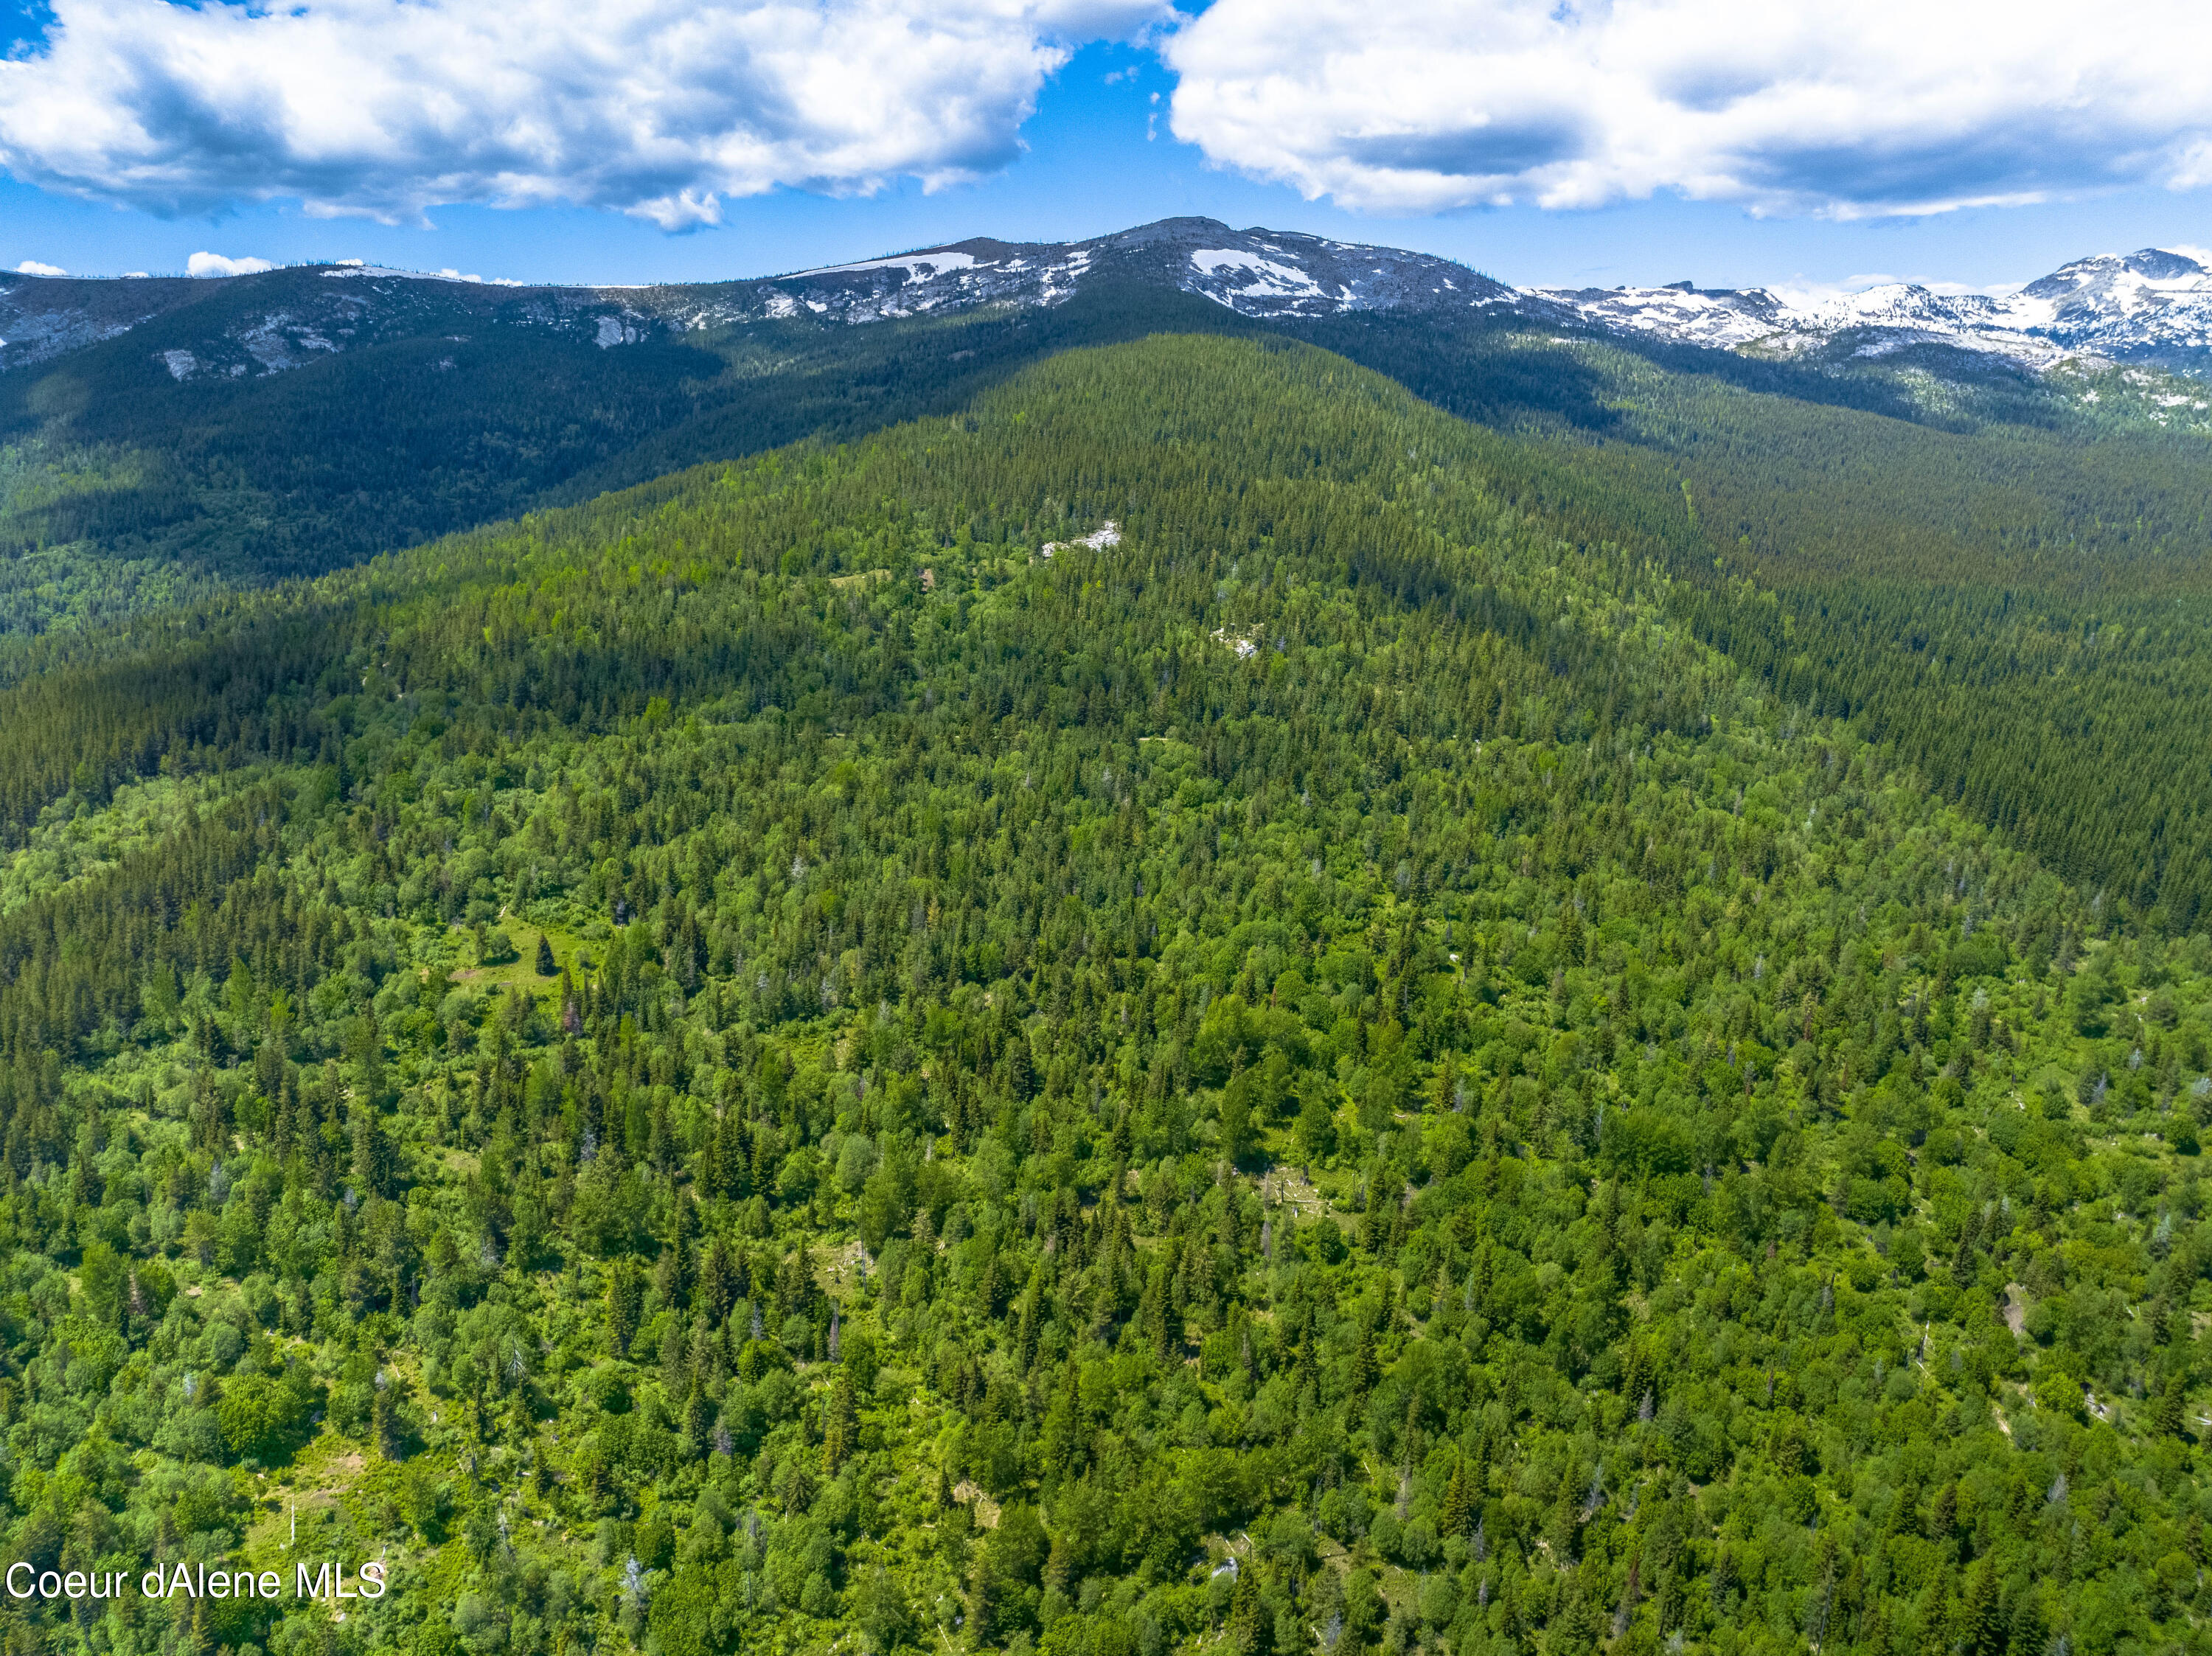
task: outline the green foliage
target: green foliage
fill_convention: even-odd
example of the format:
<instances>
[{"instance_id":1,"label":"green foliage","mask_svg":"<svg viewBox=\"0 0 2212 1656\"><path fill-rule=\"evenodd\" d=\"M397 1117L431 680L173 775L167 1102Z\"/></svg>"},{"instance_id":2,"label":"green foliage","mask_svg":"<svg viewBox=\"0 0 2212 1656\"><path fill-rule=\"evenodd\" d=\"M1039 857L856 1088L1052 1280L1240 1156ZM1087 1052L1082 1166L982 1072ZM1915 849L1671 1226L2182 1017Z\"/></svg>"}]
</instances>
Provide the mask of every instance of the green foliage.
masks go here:
<instances>
[{"instance_id":1,"label":"green foliage","mask_svg":"<svg viewBox=\"0 0 2212 1656\"><path fill-rule=\"evenodd\" d=\"M281 1459L295 1446L307 1427L313 1398L302 1375L296 1370L280 1376L251 1373L226 1382L216 1410L224 1447L234 1456L272 1462Z\"/></svg>"},{"instance_id":2,"label":"green foliage","mask_svg":"<svg viewBox=\"0 0 2212 1656\"><path fill-rule=\"evenodd\" d=\"M402 1556L392 1595L331 1625L301 1610L210 1636L282 1653L325 1641L524 1656L627 1641L664 1656L787 1648L1291 1649L1711 1651L2197 1648L2204 1496L2195 1456L2212 1249L2192 1131L2212 1100L2212 941L2134 929L1847 722L1790 702L1681 624L1711 588L1522 493L1510 446L1313 349L1182 337L1053 358L951 417L724 465L124 634L7 692L0 793L22 838L0 925L0 1322L15 1556L286 1556L278 1488L301 1496L301 1551ZM16 1611L52 1648L88 1641L64 1614ZM195 1635L167 1604L138 1623L149 1650Z\"/></svg>"},{"instance_id":3,"label":"green foliage","mask_svg":"<svg viewBox=\"0 0 2212 1656\"><path fill-rule=\"evenodd\" d=\"M0 386L0 431L21 434L0 456L0 539L24 554L0 563L0 634L50 635L0 654L0 682L111 648L98 623L220 590L325 569L424 537L811 434L847 438L917 414L957 412L981 389L1054 351L1172 328L1305 337L1390 375L1435 404L1507 432L1478 451L1497 497L1579 541L1610 542L1670 568L1675 614L1781 696L1893 745L1951 798L2137 922L2185 934L2212 895L2212 759L2188 710L2203 701L2203 417L2163 374L2067 369L2042 379L1942 349L1861 359L1852 338L1801 363L1389 312L1263 325L1189 295L1099 288L1050 310L848 326L791 319L612 351L509 326L471 331L482 294L382 295L374 337L285 373L173 383L138 331ZM82 697L82 681L50 674L44 695L9 712L56 734L35 797L0 787L0 834L21 831L70 779L94 800L171 749L238 734L209 700L188 729L123 731ZM234 690L247 707L299 669L298 638L260 638ZM811 567L806 549L787 548L778 569Z\"/></svg>"},{"instance_id":4,"label":"green foliage","mask_svg":"<svg viewBox=\"0 0 2212 1656\"><path fill-rule=\"evenodd\" d=\"M750 454L813 434L848 438L926 413L951 412L1017 367L1069 346L1137 337L1163 326L1252 329L1197 296L1096 287L1052 310L894 321L864 327L802 318L704 331L603 350L588 335L544 331L494 290L453 292L388 281L345 349L272 371L174 379L161 361L164 346L236 354L235 341L205 344L190 313L129 331L0 381L0 636L51 634L71 642L125 617L283 579L316 574L437 536L654 478L707 459ZM283 306L279 284L327 288L326 272L307 268L259 279L248 302ZM295 294L311 309L327 295Z\"/></svg>"},{"instance_id":5,"label":"green foliage","mask_svg":"<svg viewBox=\"0 0 2212 1656\"><path fill-rule=\"evenodd\" d=\"M1573 536L1620 540L1663 561L1678 577L1673 608L1705 638L1790 703L1843 719L1923 770L1943 797L2008 832L2064 877L2171 931L2190 931L2212 895L2205 823L2212 819L2212 769L2192 708L2204 699L2207 488L2202 430L2060 416L2048 387L2021 385L1971 411L1930 414L1920 393L1926 374L1746 361L1723 353L1472 327L1455 331L1382 314L1300 325L1301 333L1393 376L1437 405L1540 440L1498 446L1498 484L1519 507L1559 513ZM1937 366L1948 384L1985 373L1953 355Z\"/></svg>"}]
</instances>

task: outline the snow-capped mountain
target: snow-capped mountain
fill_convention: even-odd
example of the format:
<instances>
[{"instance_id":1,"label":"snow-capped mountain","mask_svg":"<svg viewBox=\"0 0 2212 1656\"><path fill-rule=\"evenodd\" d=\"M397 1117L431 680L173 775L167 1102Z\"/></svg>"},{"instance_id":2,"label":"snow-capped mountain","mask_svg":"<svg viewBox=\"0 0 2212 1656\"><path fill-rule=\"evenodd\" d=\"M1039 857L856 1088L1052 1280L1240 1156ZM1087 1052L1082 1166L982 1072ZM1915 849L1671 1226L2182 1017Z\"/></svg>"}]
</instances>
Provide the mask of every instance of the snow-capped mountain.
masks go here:
<instances>
[{"instance_id":1,"label":"snow-capped mountain","mask_svg":"<svg viewBox=\"0 0 2212 1656\"><path fill-rule=\"evenodd\" d=\"M1920 343L1988 353L2035 369L2079 358L2148 363L2192 373L2212 367L2212 270L2179 252L2145 248L2127 255L2104 254L2076 260L2013 293L1942 294L1918 284L1886 284L1807 306L1794 307L1767 290L1697 290L1686 282L1664 288L1535 289L1524 296L1585 325L1718 348L1797 355L1840 347L1856 357L1875 358Z\"/></svg>"},{"instance_id":2,"label":"snow-capped mountain","mask_svg":"<svg viewBox=\"0 0 2212 1656\"><path fill-rule=\"evenodd\" d=\"M276 373L367 343L491 327L530 327L608 347L714 329L797 318L854 324L956 312L990 305L1047 306L1115 283L1200 294L1244 316L1281 318L1376 310L1454 311L1480 303L1517 303L1515 291L1452 261L1425 254L1182 217L1071 244L1017 244L983 239L768 278L721 283L591 288L495 285L355 264L303 267L220 279L83 280L0 274L0 374L141 330L149 355L179 380Z\"/></svg>"},{"instance_id":3,"label":"snow-capped mountain","mask_svg":"<svg viewBox=\"0 0 2212 1656\"><path fill-rule=\"evenodd\" d=\"M281 373L362 346L405 340L465 340L478 328L526 328L604 346L638 343L662 326L613 294L587 288L507 286L349 265L296 267L226 278L87 278L27 276L0 271L0 375L33 367L79 350L106 346L132 351L175 380L198 383Z\"/></svg>"},{"instance_id":4,"label":"snow-capped mountain","mask_svg":"<svg viewBox=\"0 0 2212 1656\"><path fill-rule=\"evenodd\" d=\"M1368 310L1456 310L1484 300L1512 300L1513 290L1452 261L1425 254L1256 228L1237 231L1211 219L1178 217L1076 243L1012 244L981 238L918 252L807 270L757 282L732 284L695 309L670 312L663 298L671 289L622 290L647 309L696 326L811 315L834 320L860 322L957 311L988 304L1051 305L1088 288L1115 282L1176 289L1204 296L1242 314L1263 318L1308 317Z\"/></svg>"},{"instance_id":5,"label":"snow-capped mountain","mask_svg":"<svg viewBox=\"0 0 2212 1656\"><path fill-rule=\"evenodd\" d=\"M2072 355L2212 361L2212 270L2180 254L2157 250L2081 259L2008 295L1943 294L1918 285L1891 284L1800 307L1766 290L1698 289L1691 285L1598 289L1516 288L1437 256L1257 228L1238 231L1212 219L1182 217L1073 244L1009 244L984 239L714 289L695 304L677 297L690 289L599 290L670 325L700 327L802 315L853 323L956 311L986 304L1053 305L1100 282L1121 282L1197 294L1247 317L1283 319L1384 310L1443 314L1471 312L1652 335L1696 346L1802 355L1842 339L1859 353L1875 356L1909 343L1933 343L1994 353L2039 368Z\"/></svg>"},{"instance_id":6,"label":"snow-capped mountain","mask_svg":"<svg viewBox=\"0 0 2212 1656\"><path fill-rule=\"evenodd\" d=\"M0 374L129 335L149 362L179 382L276 373L364 344L400 338L465 337L472 329L527 328L606 349L716 330L793 320L853 325L959 312L988 306L1048 306L1107 286L1181 291L1254 318L1286 320L1384 311L1491 319L1657 338L1695 347L1826 360L1875 359L1923 345L1984 353L2037 370L2071 358L2136 362L2188 373L2212 371L2212 270L2179 253L2154 249L2080 259L2011 294L1948 294L1898 283L1803 306L1763 289L1511 288L1438 256L1178 217L1082 241L1041 245L980 239L769 278L707 284L593 288L494 285L357 265L308 266L229 278L94 281L0 274Z\"/></svg>"},{"instance_id":7,"label":"snow-capped mountain","mask_svg":"<svg viewBox=\"0 0 2212 1656\"><path fill-rule=\"evenodd\" d=\"M2039 328L2072 345L2115 355L2168 350L2201 355L2212 348L2212 270L2182 254L2148 247L2129 255L2101 255L2074 262L2024 288L2013 302L2014 314L2030 329Z\"/></svg>"}]
</instances>

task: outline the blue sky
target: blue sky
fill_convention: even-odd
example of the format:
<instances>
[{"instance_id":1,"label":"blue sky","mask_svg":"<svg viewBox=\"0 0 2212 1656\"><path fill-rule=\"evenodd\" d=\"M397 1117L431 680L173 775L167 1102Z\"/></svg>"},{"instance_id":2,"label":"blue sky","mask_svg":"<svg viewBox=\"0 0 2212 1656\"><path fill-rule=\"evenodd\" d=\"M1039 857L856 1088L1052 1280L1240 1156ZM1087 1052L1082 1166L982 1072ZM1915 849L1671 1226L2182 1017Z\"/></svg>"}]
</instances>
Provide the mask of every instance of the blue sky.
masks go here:
<instances>
[{"instance_id":1,"label":"blue sky","mask_svg":"<svg viewBox=\"0 0 2212 1656\"><path fill-rule=\"evenodd\" d=\"M1253 107L1248 88L1283 74L1281 39L1251 31L1238 36L1224 0L1223 30L1212 39L1140 2L1103 19L1100 39L1066 38L1059 66L1025 70L1024 39L1000 41L1003 89L980 98L960 133L914 137L915 150L851 163L851 176L720 193L707 221L665 229L674 209L623 206L661 185L626 177L568 185L575 155L546 167L539 191L573 198L512 208L434 195L453 168L411 135L377 154L300 173L322 210L386 216L317 216L299 194L252 200L253 173L194 157L207 124L150 137L137 151L56 155L57 141L0 131L0 152L15 176L0 178L0 268L32 261L82 274L178 271L198 251L281 262L340 258L538 282L687 281L758 275L987 234L1011 240L1066 240L1182 213L1435 251L1519 283L1859 286L1880 276L1991 286L2027 280L2083 252L2212 243L2212 193L2184 161L2148 162L2111 176L2057 176L2010 132L2021 110L1994 107L1978 131L1893 134L1879 162L1850 153L1821 163L1845 180L1839 195L1755 133L1723 141L1740 179L1720 190L1664 176L1713 167L1708 159L1651 161L1626 139L1577 138L1573 169L1529 167L1480 200L1461 179L1387 170L1330 128L1374 120L1345 99L1374 95L1417 111L1411 143L1464 142L1462 115L1417 118L1426 93L1417 75L1376 94L1326 88L1279 108ZM149 70L48 52L51 15L4 0L15 66L69 121L96 127L102 99L127 106ZM1884 169L1910 176L1909 190L2014 198L2015 205L1911 204L1851 197L1850 184ZM95 21L143 32L142 0L62 0L71 28L88 39ZM806 130L788 140L802 158L760 163L772 170L840 166L849 141ZM152 176L146 143L164 181L189 172L191 200L155 199L171 183L108 187L108 178ZM2192 110L2172 113L2166 155L2188 155ZM919 178L950 156L970 178L928 190ZM684 184L657 158L637 177ZM380 0L337 0L358 16ZM1024 72L1035 112L1020 117ZM606 143L579 143L598 166ZM1540 108L1523 125L1547 132Z\"/></svg>"}]
</instances>

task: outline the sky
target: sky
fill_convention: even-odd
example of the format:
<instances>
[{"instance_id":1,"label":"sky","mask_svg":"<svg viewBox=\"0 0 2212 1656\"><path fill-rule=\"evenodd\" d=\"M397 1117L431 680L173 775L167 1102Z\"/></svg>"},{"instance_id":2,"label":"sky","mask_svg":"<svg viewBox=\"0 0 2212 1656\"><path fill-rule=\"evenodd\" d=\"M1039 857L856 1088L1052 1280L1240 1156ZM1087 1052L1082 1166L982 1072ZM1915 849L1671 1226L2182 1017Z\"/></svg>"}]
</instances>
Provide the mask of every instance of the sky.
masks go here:
<instances>
[{"instance_id":1,"label":"sky","mask_svg":"<svg viewBox=\"0 0 2212 1656\"><path fill-rule=\"evenodd\" d=\"M976 236L1059 241L1181 214L1441 252L1520 285L1764 285L1811 295L1898 278L1982 290L2021 283L2086 252L2212 245L2212 8L2135 0L2086 27L2075 9L1965 0L299 0L283 7L147 0L0 0L0 268L91 275L224 270L334 258L527 282L631 282L760 276Z\"/></svg>"}]
</instances>

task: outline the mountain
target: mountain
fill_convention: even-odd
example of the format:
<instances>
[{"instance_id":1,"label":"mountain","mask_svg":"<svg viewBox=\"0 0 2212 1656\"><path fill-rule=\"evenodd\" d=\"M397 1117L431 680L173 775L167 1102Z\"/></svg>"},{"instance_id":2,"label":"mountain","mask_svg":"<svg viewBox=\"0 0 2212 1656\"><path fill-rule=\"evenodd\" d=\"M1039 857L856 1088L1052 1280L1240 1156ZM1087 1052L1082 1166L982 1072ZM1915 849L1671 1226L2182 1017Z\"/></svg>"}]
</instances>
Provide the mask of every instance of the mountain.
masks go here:
<instances>
[{"instance_id":1,"label":"mountain","mask_svg":"<svg viewBox=\"0 0 2212 1656\"><path fill-rule=\"evenodd\" d=\"M2081 357L2201 371L2212 362L2212 272L2186 256L2154 249L2077 260L2008 295L1941 294L1917 284L1888 284L1809 306L1794 306L1766 290L1698 290L1692 285L1576 290L1511 288L1449 259L1259 228L1237 231L1212 220L1177 218L1081 243L1022 245L976 240L722 289L720 299L671 303L665 294L634 300L642 311L694 327L809 313L851 322L939 312L994 303L1039 306L1060 303L1091 283L1121 282L1200 294L1244 316L1280 321L1379 311L1444 317L1474 310L1493 318L1580 325L1706 348L1811 356L1843 340L1860 360L1882 357L1907 344L1933 343L1990 354L2033 369Z\"/></svg>"},{"instance_id":2,"label":"mountain","mask_svg":"<svg viewBox=\"0 0 2212 1656\"><path fill-rule=\"evenodd\" d=\"M2179 253L2147 248L2128 255L2100 255L2072 262L2008 294L1942 294L1918 284L1885 284L1811 305L1793 306L1766 290L1700 290L1686 282L1662 288L1531 289L1524 298L1557 306L1557 314L1601 329L1654 336L1676 343L1794 355L1814 355L1842 343L1856 358L1879 358L1914 344L1934 344L1990 354L2032 369L2045 369L2071 358L2148 364L2200 375L2212 364L2212 270Z\"/></svg>"},{"instance_id":3,"label":"mountain","mask_svg":"<svg viewBox=\"0 0 2212 1656\"><path fill-rule=\"evenodd\" d=\"M1446 258L1291 233L1233 229L1212 220L1184 217L1072 244L1011 244L984 239L757 281L596 288L491 284L357 265L306 266L228 278L92 280L0 274L0 373L21 371L130 332L148 363L179 380L281 373L351 349L453 330L524 330L609 348L762 322L810 318L855 324L957 313L991 306L1054 306L1086 289L1123 285L1200 294L1242 316L1292 318L1367 310L1443 312L1515 300L1512 290Z\"/></svg>"},{"instance_id":4,"label":"mountain","mask_svg":"<svg viewBox=\"0 0 2212 1656\"><path fill-rule=\"evenodd\" d=\"M180 605L323 574L384 554L802 441L831 445L918 419L963 420L979 396L1060 354L1164 334L1318 345L1512 441L1492 457L1515 510L1558 513L1588 544L1632 544L1672 579L1670 616L1795 704L1853 719L2069 878L2182 929L2212 913L2212 734L2188 715L2212 695L2212 653L2200 648L2207 482L2201 388L2154 367L2076 357L2038 373L1993 352L1947 343L1915 294L1864 296L1815 326L1768 296L1678 288L1577 296L1580 306L1504 288L1448 262L1182 220L1066 250L981 242L749 283L637 289L515 288L332 265L203 282L8 283L11 337L56 353L0 376L0 686L115 652ZM2196 278L2179 261L2141 258L2073 266L2024 300L2083 325L2106 312L2173 318ZM2046 748L2021 732L2048 726L2077 738Z\"/></svg>"},{"instance_id":5,"label":"mountain","mask_svg":"<svg viewBox=\"0 0 2212 1656\"><path fill-rule=\"evenodd\" d=\"M1451 260L1401 250L1343 243L1306 234L1254 229L1237 231L1211 219L1172 219L1087 242L1029 248L981 242L960 244L974 265L945 271L958 287L913 277L921 300L965 298L972 282L977 294L1044 303L1085 282L1137 281L1202 295L1240 314L1269 318L1318 316L1370 310L1447 312L1510 297L1512 290ZM829 273L817 271L792 280L812 285Z\"/></svg>"},{"instance_id":6,"label":"mountain","mask_svg":"<svg viewBox=\"0 0 2212 1656\"><path fill-rule=\"evenodd\" d=\"M12 1559L125 1574L122 1604L28 1594L9 1607L12 1651L433 1656L1515 1656L2189 1653L2201 1647L2212 1232L2201 1175L2212 1100L2212 939L2135 925L1864 727L1907 699L1862 682L1842 710L1721 648L1668 558L1710 573L1739 510L1673 471L1639 496L1599 442L1561 446L1461 421L1339 355L1258 331L1060 351L932 418L690 470L302 582L161 613L0 693L0 1520ZM2147 636L2112 580L2088 629L2057 624L2066 679L2132 695L2191 614L2161 591ZM2107 732L2027 707L2014 724L2057 814L2109 828ZM221 1587L306 1559L381 1583L341 1604ZM1912 616L1954 688L1981 682L1956 583ZM1792 611L1803 674L1869 643ZM1763 571L1729 576L1737 631L1784 603ZM1842 410L1815 458L1848 462L1884 418ZM1562 373L1611 348L1524 343ZM1940 516L1940 467L1892 486ZM1863 512L1855 473L1814 506ZM2165 696L2185 738L2204 697ZM1980 451L1933 433L1954 470Z\"/></svg>"},{"instance_id":7,"label":"mountain","mask_svg":"<svg viewBox=\"0 0 2212 1656\"><path fill-rule=\"evenodd\" d=\"M691 327L802 315L855 322L925 315L997 304L1043 306L1060 303L1088 288L1125 284L1199 294L1240 315L1271 318L1313 317L1363 311L1449 312L1512 298L1512 290L1451 260L1429 255L1258 228L1239 231L1211 219L1177 217L1085 241L1060 244L1008 244L983 238L896 256L817 269L753 284L736 284L720 300L670 305L665 288L640 296L640 305Z\"/></svg>"},{"instance_id":8,"label":"mountain","mask_svg":"<svg viewBox=\"0 0 2212 1656\"><path fill-rule=\"evenodd\" d=\"M149 367L179 381L282 373L343 351L399 340L452 336L454 329L522 329L608 345L638 342L648 321L612 294L586 288L514 287L352 265L316 265L220 278L130 278L110 280L0 275L0 374L17 373L127 335Z\"/></svg>"},{"instance_id":9,"label":"mountain","mask_svg":"<svg viewBox=\"0 0 2212 1656\"><path fill-rule=\"evenodd\" d=\"M1181 217L1070 244L1006 243L985 238L763 279L707 284L586 288L494 284L356 265L303 267L213 281L55 279L0 273L0 373L21 371L129 332L143 343L146 358L177 379L276 373L362 345L455 329L526 329L606 348L795 318L854 324L955 314L989 306L1051 306L1100 287L1124 286L1200 295L1243 317L1277 320L1379 312L1554 322L1707 348L1809 356L1843 341L1863 361L1929 343L1990 354L2037 370L2076 356L2201 372L2212 359L2212 271L2185 255L2154 249L2076 260L2009 294L1940 294L1918 284L1891 284L1798 306L1765 289L1511 288L1449 259L1411 252Z\"/></svg>"},{"instance_id":10,"label":"mountain","mask_svg":"<svg viewBox=\"0 0 2212 1656\"><path fill-rule=\"evenodd\" d=\"M811 434L849 434L962 403L981 388L1054 350L1170 329L1226 330L1346 315L1451 316L1510 292L1447 260L1178 219L1066 246L981 241L745 282L636 288L523 287L334 264L208 280L0 277L0 637L76 627L211 591L320 572L443 533L647 479L709 457L748 454Z\"/></svg>"}]
</instances>

